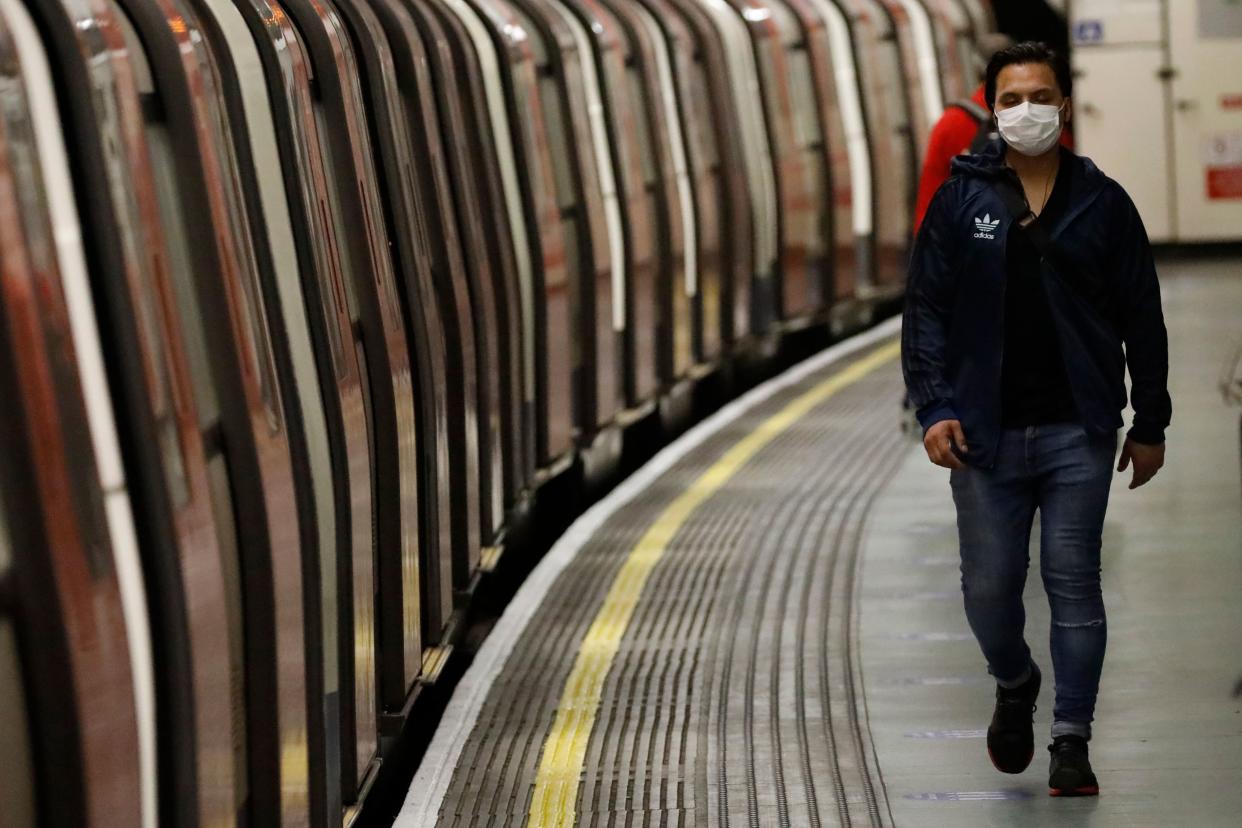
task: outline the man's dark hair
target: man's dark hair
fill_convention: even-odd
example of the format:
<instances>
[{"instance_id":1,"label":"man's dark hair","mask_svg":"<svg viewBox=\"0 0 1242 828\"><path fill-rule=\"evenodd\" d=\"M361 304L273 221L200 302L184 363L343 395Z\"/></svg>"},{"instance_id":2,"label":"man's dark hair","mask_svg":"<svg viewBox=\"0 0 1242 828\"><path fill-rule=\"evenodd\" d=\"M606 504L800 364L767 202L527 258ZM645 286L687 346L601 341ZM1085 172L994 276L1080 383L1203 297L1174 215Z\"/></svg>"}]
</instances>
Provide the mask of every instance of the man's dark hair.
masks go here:
<instances>
[{"instance_id":1,"label":"man's dark hair","mask_svg":"<svg viewBox=\"0 0 1242 828\"><path fill-rule=\"evenodd\" d=\"M997 79L1001 71L1007 66L1030 64L1045 64L1051 68L1055 76L1062 95L1068 98L1072 93L1072 76L1068 61L1044 42L1026 41L1009 47L994 54L988 63L985 78L985 97L989 109L994 111L996 94Z\"/></svg>"}]
</instances>

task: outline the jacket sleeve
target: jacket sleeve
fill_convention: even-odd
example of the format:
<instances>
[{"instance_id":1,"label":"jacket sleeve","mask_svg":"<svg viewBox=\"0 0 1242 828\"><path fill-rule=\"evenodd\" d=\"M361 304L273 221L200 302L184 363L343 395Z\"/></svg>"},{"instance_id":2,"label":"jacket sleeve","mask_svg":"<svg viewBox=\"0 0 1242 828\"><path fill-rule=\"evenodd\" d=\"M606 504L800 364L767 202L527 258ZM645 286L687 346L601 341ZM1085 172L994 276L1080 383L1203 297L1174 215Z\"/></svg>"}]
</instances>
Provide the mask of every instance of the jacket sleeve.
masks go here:
<instances>
[{"instance_id":1,"label":"jacket sleeve","mask_svg":"<svg viewBox=\"0 0 1242 828\"><path fill-rule=\"evenodd\" d=\"M1159 283L1148 238L1140 216L1129 196L1121 192L1121 204L1118 210L1119 228L1115 234L1114 267L1120 293L1121 327L1131 381L1131 400L1135 413L1128 436L1137 443L1156 445L1164 442L1164 433L1171 420L1171 400L1168 390L1168 339L1162 311Z\"/></svg>"},{"instance_id":2,"label":"jacket sleeve","mask_svg":"<svg viewBox=\"0 0 1242 828\"><path fill-rule=\"evenodd\" d=\"M950 204L957 189L951 181L939 189L932 201L916 239L909 268L903 321L901 353L903 373L909 399L924 430L940 421L958 418L953 406L953 391L945 376L945 353L956 277L954 269L953 236L950 230Z\"/></svg>"}]
</instances>

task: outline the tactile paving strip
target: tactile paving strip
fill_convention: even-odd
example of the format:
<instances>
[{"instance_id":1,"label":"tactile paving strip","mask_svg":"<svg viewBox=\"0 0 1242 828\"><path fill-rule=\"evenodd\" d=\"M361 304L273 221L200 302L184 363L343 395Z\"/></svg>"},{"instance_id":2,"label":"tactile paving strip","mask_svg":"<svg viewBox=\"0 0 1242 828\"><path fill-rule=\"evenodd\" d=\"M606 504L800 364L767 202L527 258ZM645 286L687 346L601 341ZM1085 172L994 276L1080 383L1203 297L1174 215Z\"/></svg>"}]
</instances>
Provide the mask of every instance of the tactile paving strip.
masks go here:
<instances>
[{"instance_id":1,"label":"tactile paving strip","mask_svg":"<svg viewBox=\"0 0 1242 828\"><path fill-rule=\"evenodd\" d=\"M579 826L760 826L891 825L891 818L870 742L857 648L858 545L871 503L910 444L896 429L901 378L895 361L840 390L763 447L732 480L699 507L677 532L647 583L607 679L587 750L576 810ZM664 507L729 448L788 402L871 351L864 351L785 389L703 443L603 524L559 578L507 660L464 747L436 825L525 826L541 750L581 641L626 555Z\"/></svg>"}]
</instances>

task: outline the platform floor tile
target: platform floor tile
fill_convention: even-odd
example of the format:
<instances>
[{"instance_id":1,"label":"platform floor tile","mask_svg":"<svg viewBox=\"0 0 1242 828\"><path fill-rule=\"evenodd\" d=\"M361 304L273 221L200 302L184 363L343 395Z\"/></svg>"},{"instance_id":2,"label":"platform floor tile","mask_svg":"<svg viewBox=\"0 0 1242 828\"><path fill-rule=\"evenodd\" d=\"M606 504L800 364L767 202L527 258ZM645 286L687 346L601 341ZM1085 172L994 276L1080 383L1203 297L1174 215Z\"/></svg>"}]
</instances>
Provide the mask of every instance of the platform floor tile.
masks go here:
<instances>
[{"instance_id":1,"label":"platform floor tile","mask_svg":"<svg viewBox=\"0 0 1242 828\"><path fill-rule=\"evenodd\" d=\"M965 621L960 595L942 599L911 597L951 593L958 585L955 515L945 471L929 464L920 446L913 445L874 509L864 552L864 595L906 595L905 599L863 601L862 643L871 726L895 821L899 826L1180 826L1210 828L1242 825L1242 700L1234 692L1242 676L1242 493L1240 489L1238 410L1225 407L1216 388L1220 367L1242 334L1242 280L1238 263L1166 263L1161 269L1171 354L1170 386L1176 412L1168 436L1168 464L1148 486L1130 492L1128 474L1115 477L1106 524L1102 567L1110 636L1090 754L1103 791L1099 798L1055 799L1047 796L1047 742L1053 688L1047 638L1050 614L1038 573L1038 527L1032 542L1032 569L1027 588L1028 640L1046 675L1036 720L1037 754L1028 771L1016 776L1001 775L989 765L983 738L962 735L988 726L994 690Z\"/></svg>"}]
</instances>

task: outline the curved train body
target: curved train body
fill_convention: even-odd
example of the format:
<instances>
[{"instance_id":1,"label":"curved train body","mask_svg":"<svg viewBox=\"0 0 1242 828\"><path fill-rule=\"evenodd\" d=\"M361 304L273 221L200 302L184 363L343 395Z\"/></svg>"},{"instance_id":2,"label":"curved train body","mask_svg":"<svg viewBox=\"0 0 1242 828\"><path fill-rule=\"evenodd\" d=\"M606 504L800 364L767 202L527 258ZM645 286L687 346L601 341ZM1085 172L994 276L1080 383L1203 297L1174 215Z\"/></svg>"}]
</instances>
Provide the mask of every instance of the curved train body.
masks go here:
<instances>
[{"instance_id":1,"label":"curved train body","mask_svg":"<svg viewBox=\"0 0 1242 828\"><path fill-rule=\"evenodd\" d=\"M970 92L970 39L992 26L987 4L960 0L0 0L0 692L3 762L15 775L0 787L0 808L26 825L334 825L358 809L422 686L435 679L476 586L544 485L570 478L595 491L613 479L639 421L668 436L684 426L698 384L735 389L789 335L839 336L902 295L916 172L926 135L944 103Z\"/></svg>"}]
</instances>

